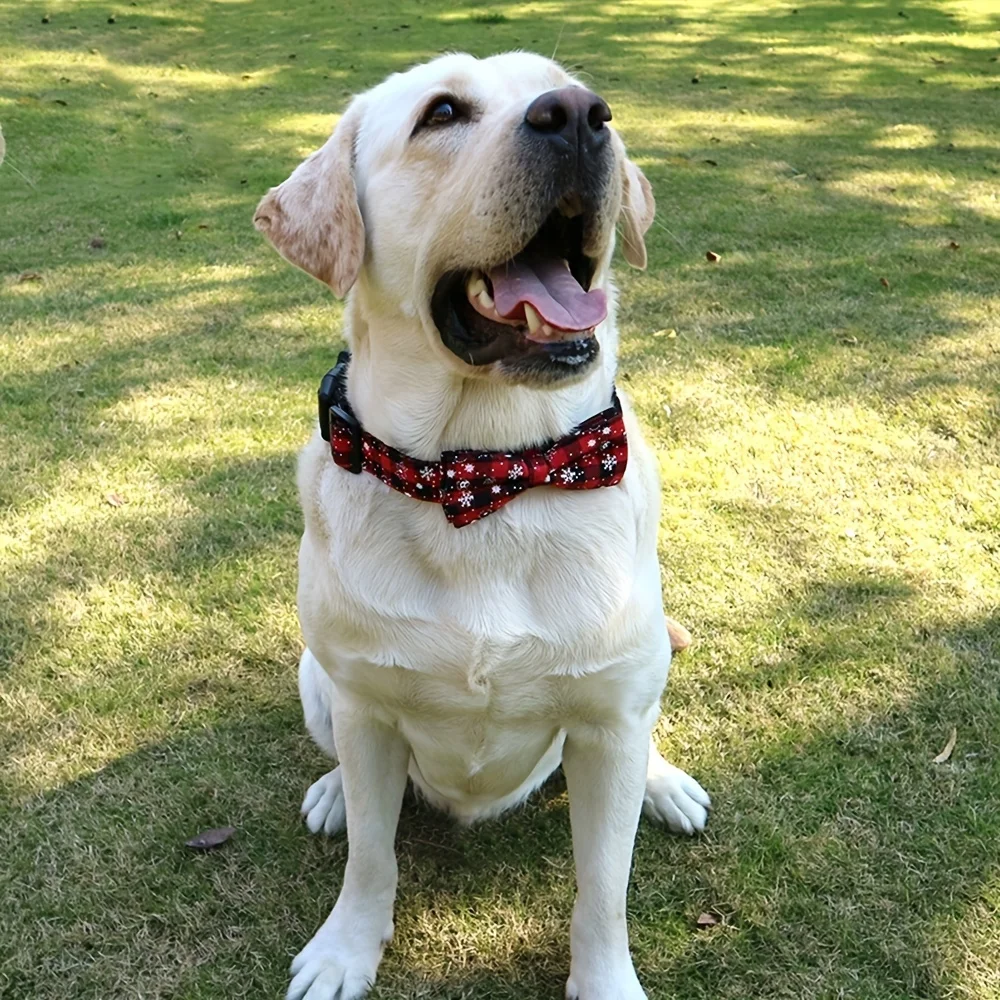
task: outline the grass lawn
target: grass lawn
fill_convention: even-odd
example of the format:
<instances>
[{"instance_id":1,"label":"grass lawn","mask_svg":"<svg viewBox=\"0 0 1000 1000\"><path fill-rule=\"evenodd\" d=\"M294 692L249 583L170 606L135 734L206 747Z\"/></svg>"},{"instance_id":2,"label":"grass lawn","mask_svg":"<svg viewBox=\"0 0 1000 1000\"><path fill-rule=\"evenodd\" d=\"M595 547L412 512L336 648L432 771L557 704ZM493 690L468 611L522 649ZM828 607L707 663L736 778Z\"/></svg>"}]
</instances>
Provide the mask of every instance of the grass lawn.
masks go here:
<instances>
[{"instance_id":1,"label":"grass lawn","mask_svg":"<svg viewBox=\"0 0 1000 1000\"><path fill-rule=\"evenodd\" d=\"M554 49L604 96L659 199L647 273L622 271L623 379L659 455L663 484L661 547L666 605L697 637L673 670L659 741L712 792L717 807L708 833L693 842L640 826L630 901L634 957L651 1000L959 1000L1000 999L1000 13L995 0L593 2L545 0L527 4L303 0L21 0L0 5L0 116L9 152L0 176L0 989L3 1000L215 1000L282 995L288 961L330 910L346 856L345 842L310 838L296 813L303 790L326 766L301 726L296 691L295 561L300 522L292 471L314 416L314 388L338 350L341 308L323 288L281 261L251 228L256 199L322 141L350 93L442 50ZM408 797L400 828L397 936L383 963L375 998L557 999L567 972L572 869L566 796L557 781L527 808L497 823L463 832ZM192 855L181 844L199 829L234 824L236 838L214 854ZM932 762L955 727L958 741L947 763ZM708 909L720 923L698 931L694 919Z\"/></svg>"}]
</instances>

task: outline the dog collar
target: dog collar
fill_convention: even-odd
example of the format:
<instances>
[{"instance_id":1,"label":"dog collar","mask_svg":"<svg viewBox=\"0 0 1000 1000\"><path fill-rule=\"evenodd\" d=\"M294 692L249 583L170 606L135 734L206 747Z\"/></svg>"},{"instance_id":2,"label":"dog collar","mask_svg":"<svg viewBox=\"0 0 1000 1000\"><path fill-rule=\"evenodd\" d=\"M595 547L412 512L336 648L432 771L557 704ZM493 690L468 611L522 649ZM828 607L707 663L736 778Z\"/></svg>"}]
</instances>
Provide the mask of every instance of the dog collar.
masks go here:
<instances>
[{"instance_id":1,"label":"dog collar","mask_svg":"<svg viewBox=\"0 0 1000 1000\"><path fill-rule=\"evenodd\" d=\"M330 443L334 463L352 473L368 472L398 492L415 499L441 504L448 521L457 529L491 514L529 488L543 485L578 490L617 485L624 475L628 455L627 438L619 399L613 390L611 406L582 423L568 435L543 447L515 452L464 450L444 452L439 461L422 461L404 454L362 429L347 400L346 384L350 353L340 352L337 365L324 376L319 391L319 420L322 437Z\"/></svg>"}]
</instances>

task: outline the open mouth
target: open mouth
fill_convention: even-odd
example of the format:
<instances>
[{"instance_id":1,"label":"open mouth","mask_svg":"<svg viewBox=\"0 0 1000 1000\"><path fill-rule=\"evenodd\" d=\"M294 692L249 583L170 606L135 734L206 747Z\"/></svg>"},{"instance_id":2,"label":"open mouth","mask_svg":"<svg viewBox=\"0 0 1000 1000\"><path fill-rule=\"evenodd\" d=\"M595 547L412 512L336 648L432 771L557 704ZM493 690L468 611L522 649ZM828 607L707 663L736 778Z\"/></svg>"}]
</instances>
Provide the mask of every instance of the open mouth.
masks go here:
<instances>
[{"instance_id":1,"label":"open mouth","mask_svg":"<svg viewBox=\"0 0 1000 1000\"><path fill-rule=\"evenodd\" d=\"M491 267L449 272L437 282L430 309L445 346L469 364L482 365L502 360L507 368L562 378L585 370L600 351L594 330L607 317L607 300L603 289L590 289L597 262L583 252L587 217L565 200L548 216L537 233L521 251L508 260Z\"/></svg>"}]
</instances>

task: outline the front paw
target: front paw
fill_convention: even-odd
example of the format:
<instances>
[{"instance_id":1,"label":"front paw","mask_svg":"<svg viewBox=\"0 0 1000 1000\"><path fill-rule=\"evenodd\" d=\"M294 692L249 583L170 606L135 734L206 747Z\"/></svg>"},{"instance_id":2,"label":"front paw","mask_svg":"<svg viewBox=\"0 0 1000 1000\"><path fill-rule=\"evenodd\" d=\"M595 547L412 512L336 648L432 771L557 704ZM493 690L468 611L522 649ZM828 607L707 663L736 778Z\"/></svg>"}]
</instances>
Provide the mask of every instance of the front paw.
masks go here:
<instances>
[{"instance_id":1,"label":"front paw","mask_svg":"<svg viewBox=\"0 0 1000 1000\"><path fill-rule=\"evenodd\" d=\"M566 985L566 1000L647 1000L645 992L640 984L630 961L626 966L587 973L576 973L572 971Z\"/></svg>"},{"instance_id":2,"label":"front paw","mask_svg":"<svg viewBox=\"0 0 1000 1000\"><path fill-rule=\"evenodd\" d=\"M292 979L285 1000L356 1000L364 995L374 983L384 944L392 937L392 923L381 933L370 934L363 931L364 922L352 926L350 920L341 920L335 912L296 957L291 964Z\"/></svg>"}]
</instances>

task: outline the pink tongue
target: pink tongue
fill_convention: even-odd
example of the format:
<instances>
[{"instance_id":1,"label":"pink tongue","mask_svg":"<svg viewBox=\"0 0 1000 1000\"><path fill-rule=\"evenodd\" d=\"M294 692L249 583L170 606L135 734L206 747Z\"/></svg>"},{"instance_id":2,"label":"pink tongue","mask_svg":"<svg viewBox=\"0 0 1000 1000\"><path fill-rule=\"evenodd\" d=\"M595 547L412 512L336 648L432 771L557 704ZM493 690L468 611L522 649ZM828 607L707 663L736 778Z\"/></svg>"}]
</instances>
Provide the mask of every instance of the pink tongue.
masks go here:
<instances>
[{"instance_id":1,"label":"pink tongue","mask_svg":"<svg viewBox=\"0 0 1000 1000\"><path fill-rule=\"evenodd\" d=\"M584 331L596 326L607 317L607 304L605 292L599 289L586 292L571 274L565 260L551 258L515 259L489 271L489 276L493 285L495 307L501 317L510 318L526 303L532 305L544 321L554 328L566 331Z\"/></svg>"}]
</instances>

